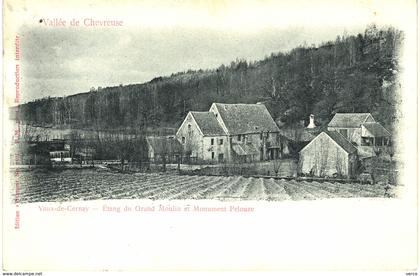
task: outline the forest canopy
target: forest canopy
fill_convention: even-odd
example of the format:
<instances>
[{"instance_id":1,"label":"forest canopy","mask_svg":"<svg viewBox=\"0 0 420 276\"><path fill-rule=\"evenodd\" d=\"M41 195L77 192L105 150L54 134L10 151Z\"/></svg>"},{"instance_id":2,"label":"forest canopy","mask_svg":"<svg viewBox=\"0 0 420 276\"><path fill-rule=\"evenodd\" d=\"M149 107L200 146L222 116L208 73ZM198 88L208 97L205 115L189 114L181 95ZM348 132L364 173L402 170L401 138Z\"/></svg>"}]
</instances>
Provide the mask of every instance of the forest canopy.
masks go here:
<instances>
[{"instance_id":1,"label":"forest canopy","mask_svg":"<svg viewBox=\"0 0 420 276\"><path fill-rule=\"evenodd\" d=\"M339 36L333 41L329 41L317 46L299 46L286 53L274 53L262 60L252 62L240 59L214 69L181 72L166 76L157 77L148 83L101 88L93 88L88 92L65 97L47 97L23 104L18 107L19 120L29 124L96 129L133 129L142 130L166 127L177 128L189 110L206 111L213 102L232 103L250 103L263 102L277 122L289 126L295 125L303 120L307 120L310 114L314 114L319 124L326 124L336 112L369 112L390 130L398 118L397 111L400 104L398 74L400 70L399 63L400 50L403 42L403 33L391 27L381 29L373 25L367 28L364 33L346 36Z\"/></svg>"}]
</instances>

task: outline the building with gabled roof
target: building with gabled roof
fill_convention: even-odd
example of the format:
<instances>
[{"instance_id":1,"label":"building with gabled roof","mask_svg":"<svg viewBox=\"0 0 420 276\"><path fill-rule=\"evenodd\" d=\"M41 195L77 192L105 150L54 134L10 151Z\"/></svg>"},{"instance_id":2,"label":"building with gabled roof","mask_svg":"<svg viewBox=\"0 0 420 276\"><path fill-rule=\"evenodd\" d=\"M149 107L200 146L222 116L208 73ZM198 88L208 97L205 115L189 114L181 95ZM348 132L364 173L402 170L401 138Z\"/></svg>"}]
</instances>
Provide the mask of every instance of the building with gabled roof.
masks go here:
<instances>
[{"instance_id":1,"label":"building with gabled roof","mask_svg":"<svg viewBox=\"0 0 420 276\"><path fill-rule=\"evenodd\" d=\"M185 158L194 160L214 162L223 162L228 154L228 150L225 145L227 142L227 134L218 121L214 113L210 112L200 112L190 111L178 129L176 134L176 138L182 145Z\"/></svg>"},{"instance_id":2,"label":"building with gabled roof","mask_svg":"<svg viewBox=\"0 0 420 276\"><path fill-rule=\"evenodd\" d=\"M337 131L350 141L357 147L361 158L371 157L376 155L375 151L379 151L383 152L388 150L391 142L391 133L383 127L380 123L376 122L372 115L369 113L337 113L333 118L328 125L328 131Z\"/></svg>"},{"instance_id":3,"label":"building with gabled roof","mask_svg":"<svg viewBox=\"0 0 420 276\"><path fill-rule=\"evenodd\" d=\"M335 128L359 128L363 123L372 122L376 122L370 113L336 113L330 122L329 121L328 127Z\"/></svg>"},{"instance_id":4,"label":"building with gabled roof","mask_svg":"<svg viewBox=\"0 0 420 276\"><path fill-rule=\"evenodd\" d=\"M183 146L186 154L198 160L213 162L243 162L279 158L279 129L265 106L261 104L231 104L213 103L208 112L202 112L190 111L177 131L176 136Z\"/></svg>"},{"instance_id":5,"label":"building with gabled roof","mask_svg":"<svg viewBox=\"0 0 420 276\"><path fill-rule=\"evenodd\" d=\"M300 151L298 171L302 174L311 175L322 177L328 176L331 177L351 177L355 176L357 167L357 148L340 133L333 131L323 131Z\"/></svg>"},{"instance_id":6,"label":"building with gabled roof","mask_svg":"<svg viewBox=\"0 0 420 276\"><path fill-rule=\"evenodd\" d=\"M299 172L303 174L307 174L319 176L342 176L352 177L356 175L357 161L382 154L388 154L390 143L391 133L375 120L370 113L337 113L328 125L328 131L322 132L301 150L299 154Z\"/></svg>"}]
</instances>

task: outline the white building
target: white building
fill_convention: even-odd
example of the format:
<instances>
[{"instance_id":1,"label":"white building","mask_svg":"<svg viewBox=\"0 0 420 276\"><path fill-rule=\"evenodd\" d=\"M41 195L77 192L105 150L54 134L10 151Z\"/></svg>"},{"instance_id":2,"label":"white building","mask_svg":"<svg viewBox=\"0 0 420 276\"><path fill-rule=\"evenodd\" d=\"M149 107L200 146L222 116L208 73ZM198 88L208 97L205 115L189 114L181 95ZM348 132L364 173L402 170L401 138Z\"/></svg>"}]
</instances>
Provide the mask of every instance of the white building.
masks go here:
<instances>
[{"instance_id":1,"label":"white building","mask_svg":"<svg viewBox=\"0 0 420 276\"><path fill-rule=\"evenodd\" d=\"M189 112L176 133L177 138L183 146L184 154L200 160L212 162L247 162L261 160L273 159L279 157L279 129L265 106L261 104L229 104L213 103L208 112Z\"/></svg>"}]
</instances>

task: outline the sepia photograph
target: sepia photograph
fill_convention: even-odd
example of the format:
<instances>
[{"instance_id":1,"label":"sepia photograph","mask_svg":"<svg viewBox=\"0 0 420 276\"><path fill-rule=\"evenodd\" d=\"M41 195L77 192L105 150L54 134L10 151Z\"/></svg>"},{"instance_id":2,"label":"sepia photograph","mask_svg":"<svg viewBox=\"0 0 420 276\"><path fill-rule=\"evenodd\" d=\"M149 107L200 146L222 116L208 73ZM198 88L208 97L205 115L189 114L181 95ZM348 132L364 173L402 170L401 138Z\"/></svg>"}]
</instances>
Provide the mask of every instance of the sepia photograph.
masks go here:
<instances>
[{"instance_id":1,"label":"sepia photograph","mask_svg":"<svg viewBox=\"0 0 420 276\"><path fill-rule=\"evenodd\" d=\"M415 1L383 1L345 1L338 3L323 1L303 1L156 1L76 1L75 6L65 1L4 2L3 166L3 216L4 246L3 271L123 270L379 270L416 271L417 267L417 137L416 48L411 47L417 39ZM101 241L83 235L77 248L75 226L92 227L89 234L104 238L109 233L118 233L106 248L125 255L125 262L98 252ZM227 245L227 254L210 260L208 254L218 250L211 242ZM53 256L62 240L67 247L62 256L82 254L71 260ZM10 251L11 247L32 248L20 257ZM198 247L199 232L210 239ZM153 256L143 256L142 249L151 249ZM230 235L224 235L218 225L224 225ZM232 257L241 250L244 257ZM178 249L179 257L169 258ZM30 257L39 254L42 261ZM242 234L231 240L239 230Z\"/></svg>"}]
</instances>

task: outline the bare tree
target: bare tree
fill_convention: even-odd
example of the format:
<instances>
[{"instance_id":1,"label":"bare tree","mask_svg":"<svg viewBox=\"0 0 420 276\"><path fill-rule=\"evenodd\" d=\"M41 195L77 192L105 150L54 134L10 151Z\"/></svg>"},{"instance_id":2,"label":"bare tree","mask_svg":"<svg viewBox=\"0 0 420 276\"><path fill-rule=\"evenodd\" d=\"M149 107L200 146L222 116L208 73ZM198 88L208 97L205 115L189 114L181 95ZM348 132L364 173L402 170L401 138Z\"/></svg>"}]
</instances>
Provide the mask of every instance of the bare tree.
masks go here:
<instances>
[{"instance_id":1,"label":"bare tree","mask_svg":"<svg viewBox=\"0 0 420 276\"><path fill-rule=\"evenodd\" d=\"M34 141L37 136L37 133L36 128L33 127L27 124L19 124L18 136L19 136L18 138L28 142Z\"/></svg>"},{"instance_id":2,"label":"bare tree","mask_svg":"<svg viewBox=\"0 0 420 276\"><path fill-rule=\"evenodd\" d=\"M161 143L159 143L160 147L161 147L160 152L160 157L162 165L162 168L165 173L166 171L166 165L169 152L169 144L168 146L169 141L165 138L159 138L161 139Z\"/></svg>"},{"instance_id":3,"label":"bare tree","mask_svg":"<svg viewBox=\"0 0 420 276\"><path fill-rule=\"evenodd\" d=\"M273 169L276 175L277 177L280 169L281 164L281 160L277 158L275 158L271 161L273 165Z\"/></svg>"},{"instance_id":4,"label":"bare tree","mask_svg":"<svg viewBox=\"0 0 420 276\"><path fill-rule=\"evenodd\" d=\"M73 158L77 152L81 150L83 146L83 144L80 133L79 134L77 130L72 129L70 135L69 139L70 151L70 157Z\"/></svg>"}]
</instances>

